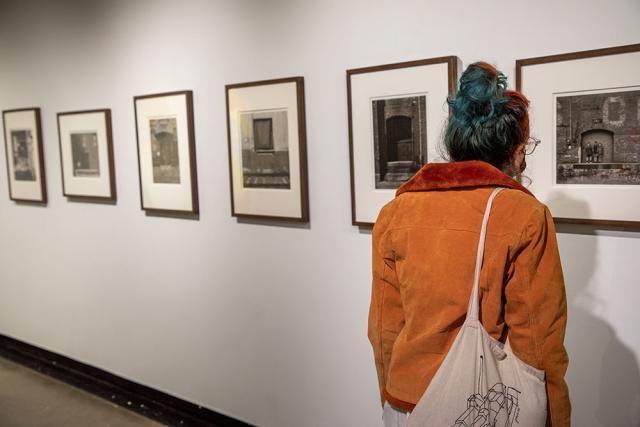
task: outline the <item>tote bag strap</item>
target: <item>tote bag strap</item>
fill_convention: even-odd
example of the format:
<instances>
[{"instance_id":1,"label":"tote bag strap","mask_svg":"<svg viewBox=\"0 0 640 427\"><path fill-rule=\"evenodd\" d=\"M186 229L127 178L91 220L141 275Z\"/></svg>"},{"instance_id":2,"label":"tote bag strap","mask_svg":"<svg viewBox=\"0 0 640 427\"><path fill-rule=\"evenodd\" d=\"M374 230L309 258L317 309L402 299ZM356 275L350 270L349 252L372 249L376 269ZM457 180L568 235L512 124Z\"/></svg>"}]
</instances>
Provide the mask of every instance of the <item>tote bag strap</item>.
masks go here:
<instances>
[{"instance_id":1,"label":"tote bag strap","mask_svg":"<svg viewBox=\"0 0 640 427\"><path fill-rule=\"evenodd\" d=\"M475 321L479 320L479 282L483 258L486 234L486 230L490 212L494 199L501 190L505 189L502 187L498 187L493 190L490 196L487 203L483 218L482 226L478 243L476 261L473 286L467 312L467 320Z\"/></svg>"}]
</instances>

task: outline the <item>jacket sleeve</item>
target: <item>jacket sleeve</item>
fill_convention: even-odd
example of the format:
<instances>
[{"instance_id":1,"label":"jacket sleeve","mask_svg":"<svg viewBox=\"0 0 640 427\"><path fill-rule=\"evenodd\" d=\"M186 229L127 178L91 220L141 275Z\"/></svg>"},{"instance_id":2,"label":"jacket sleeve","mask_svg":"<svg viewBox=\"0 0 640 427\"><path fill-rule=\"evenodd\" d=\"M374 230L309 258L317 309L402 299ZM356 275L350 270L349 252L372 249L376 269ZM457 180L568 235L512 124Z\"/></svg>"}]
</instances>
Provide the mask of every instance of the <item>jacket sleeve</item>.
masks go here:
<instances>
[{"instance_id":1,"label":"jacket sleeve","mask_svg":"<svg viewBox=\"0 0 640 427\"><path fill-rule=\"evenodd\" d=\"M562 269L557 245L555 227L550 213L546 207L542 205L533 211L522 234L510 271L505 289L505 320L509 330L509 339L514 352L526 363L545 371L548 402L548 418L547 425L554 427L570 427L571 408L567 386L564 379L568 364L568 357L564 347L564 343L567 315L566 297Z\"/></svg>"},{"instance_id":2,"label":"jacket sleeve","mask_svg":"<svg viewBox=\"0 0 640 427\"><path fill-rule=\"evenodd\" d=\"M396 339L405 322L398 281L396 273L394 256L389 244L389 235L387 228L389 217L389 209L385 208L381 213L373 230L372 243L372 290L368 324L368 336L373 348L382 405L385 401L384 393L392 349Z\"/></svg>"}]
</instances>

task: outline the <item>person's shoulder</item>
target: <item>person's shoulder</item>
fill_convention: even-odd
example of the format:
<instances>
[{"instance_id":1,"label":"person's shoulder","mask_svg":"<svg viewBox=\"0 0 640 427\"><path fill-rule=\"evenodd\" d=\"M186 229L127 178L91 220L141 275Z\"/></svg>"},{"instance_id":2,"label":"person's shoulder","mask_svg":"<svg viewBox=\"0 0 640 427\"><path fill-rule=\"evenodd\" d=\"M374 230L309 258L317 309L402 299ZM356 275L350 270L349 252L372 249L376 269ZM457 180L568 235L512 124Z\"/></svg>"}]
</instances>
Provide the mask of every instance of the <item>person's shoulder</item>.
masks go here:
<instances>
[{"instance_id":1,"label":"person's shoulder","mask_svg":"<svg viewBox=\"0 0 640 427\"><path fill-rule=\"evenodd\" d=\"M552 216L547 206L532 195L518 190L509 189L504 191L504 201L503 206L509 213L509 217L513 219L512 224L513 230L522 235L538 235L546 230L550 228L554 229L553 220Z\"/></svg>"},{"instance_id":2,"label":"person's shoulder","mask_svg":"<svg viewBox=\"0 0 640 427\"><path fill-rule=\"evenodd\" d=\"M383 206L379 213L377 218L374 224L373 233L381 233L385 231L388 227L393 217L397 207L397 198L394 198Z\"/></svg>"},{"instance_id":3,"label":"person's shoulder","mask_svg":"<svg viewBox=\"0 0 640 427\"><path fill-rule=\"evenodd\" d=\"M498 198L502 199L505 208L511 210L513 214L522 217L528 217L535 214L536 216L545 215L547 208L545 204L541 202L534 196L521 190L507 188L501 192ZM529 212L531 215L527 215Z\"/></svg>"}]
</instances>

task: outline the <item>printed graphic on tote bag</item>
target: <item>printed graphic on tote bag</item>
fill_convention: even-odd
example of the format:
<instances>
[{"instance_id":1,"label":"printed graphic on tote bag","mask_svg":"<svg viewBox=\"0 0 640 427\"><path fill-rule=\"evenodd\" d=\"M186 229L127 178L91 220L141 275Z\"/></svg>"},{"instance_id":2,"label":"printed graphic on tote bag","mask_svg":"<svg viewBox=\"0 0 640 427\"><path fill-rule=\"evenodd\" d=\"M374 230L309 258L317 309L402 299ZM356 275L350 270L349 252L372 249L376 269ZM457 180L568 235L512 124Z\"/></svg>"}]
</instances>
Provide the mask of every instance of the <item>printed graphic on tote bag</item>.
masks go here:
<instances>
[{"instance_id":1,"label":"printed graphic on tote bag","mask_svg":"<svg viewBox=\"0 0 640 427\"><path fill-rule=\"evenodd\" d=\"M497 383L483 396L479 393L482 380L482 374L484 366L484 361L481 355L480 371L476 393L472 394L467 400L467 408L463 414L457 419L453 427L513 427L514 423L518 423L519 404L519 397L520 391L512 387L508 387L502 383Z\"/></svg>"}]
</instances>

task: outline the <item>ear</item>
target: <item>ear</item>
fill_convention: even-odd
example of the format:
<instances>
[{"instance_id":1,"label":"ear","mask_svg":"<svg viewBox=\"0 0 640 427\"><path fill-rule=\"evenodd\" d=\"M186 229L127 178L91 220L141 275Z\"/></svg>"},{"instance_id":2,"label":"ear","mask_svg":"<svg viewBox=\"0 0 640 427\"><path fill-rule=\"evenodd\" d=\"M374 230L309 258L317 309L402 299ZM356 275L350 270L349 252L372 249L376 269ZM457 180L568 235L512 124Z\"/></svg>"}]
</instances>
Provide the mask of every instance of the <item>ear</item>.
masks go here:
<instances>
[{"instance_id":1,"label":"ear","mask_svg":"<svg viewBox=\"0 0 640 427\"><path fill-rule=\"evenodd\" d=\"M513 157L519 156L524 154L524 152L526 144L524 142L519 144L518 144L515 149L512 156Z\"/></svg>"}]
</instances>

